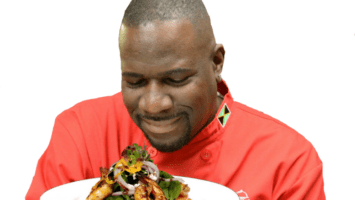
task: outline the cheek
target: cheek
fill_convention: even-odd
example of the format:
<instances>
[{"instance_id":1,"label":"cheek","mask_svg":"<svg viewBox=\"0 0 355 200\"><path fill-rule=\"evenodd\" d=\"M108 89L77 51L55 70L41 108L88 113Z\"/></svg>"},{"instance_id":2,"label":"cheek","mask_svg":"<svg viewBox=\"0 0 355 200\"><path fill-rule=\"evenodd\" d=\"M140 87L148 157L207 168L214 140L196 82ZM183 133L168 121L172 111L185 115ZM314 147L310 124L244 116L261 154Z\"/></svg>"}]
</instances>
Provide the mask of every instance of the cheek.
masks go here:
<instances>
[{"instance_id":1,"label":"cheek","mask_svg":"<svg viewBox=\"0 0 355 200\"><path fill-rule=\"evenodd\" d=\"M216 90L216 86L214 87L211 83L210 81L200 80L196 80L196 81L186 86L185 90L180 92L176 95L178 97L177 102L181 102L178 104L184 105L190 107L193 111L191 120L197 121L204 120L198 118L205 118L204 115L209 115L210 113L205 111L210 110L213 105L213 99L216 94L214 94Z\"/></svg>"},{"instance_id":2,"label":"cheek","mask_svg":"<svg viewBox=\"0 0 355 200\"><path fill-rule=\"evenodd\" d=\"M135 110L138 105L138 98L137 94L134 93L136 92L132 92L126 89L122 89L122 91L123 101L130 115Z\"/></svg>"}]
</instances>

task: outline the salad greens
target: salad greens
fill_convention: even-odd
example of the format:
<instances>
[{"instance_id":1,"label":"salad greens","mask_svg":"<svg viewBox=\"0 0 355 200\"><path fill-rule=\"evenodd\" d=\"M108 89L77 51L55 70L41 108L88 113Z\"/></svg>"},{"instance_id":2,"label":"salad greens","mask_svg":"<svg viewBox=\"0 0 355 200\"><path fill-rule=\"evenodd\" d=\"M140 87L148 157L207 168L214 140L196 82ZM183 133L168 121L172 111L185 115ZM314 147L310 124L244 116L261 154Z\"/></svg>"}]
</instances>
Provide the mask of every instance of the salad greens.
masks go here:
<instances>
[{"instance_id":1,"label":"salad greens","mask_svg":"<svg viewBox=\"0 0 355 200\"><path fill-rule=\"evenodd\" d=\"M106 198L105 200L131 200L128 195L124 195L120 196L111 196Z\"/></svg>"},{"instance_id":2,"label":"salad greens","mask_svg":"<svg viewBox=\"0 0 355 200\"><path fill-rule=\"evenodd\" d=\"M159 186L162 190L164 194L167 199L168 200L172 200L176 199L179 195L181 191L181 185L179 181L160 181ZM166 179L173 178L173 176L172 176L166 172L162 171L160 171L160 177L162 177Z\"/></svg>"}]
</instances>

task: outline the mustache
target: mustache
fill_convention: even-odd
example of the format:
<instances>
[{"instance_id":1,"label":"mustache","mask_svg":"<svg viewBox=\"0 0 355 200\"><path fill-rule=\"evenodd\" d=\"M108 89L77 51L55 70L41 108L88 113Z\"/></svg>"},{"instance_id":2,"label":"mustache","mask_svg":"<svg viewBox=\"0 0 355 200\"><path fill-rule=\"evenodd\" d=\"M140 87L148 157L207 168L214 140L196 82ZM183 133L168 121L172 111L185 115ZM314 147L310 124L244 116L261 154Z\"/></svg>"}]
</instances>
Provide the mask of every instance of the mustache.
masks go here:
<instances>
[{"instance_id":1,"label":"mustache","mask_svg":"<svg viewBox=\"0 0 355 200\"><path fill-rule=\"evenodd\" d=\"M188 114L185 112L178 112L180 113L176 113L172 115L166 116L158 116L148 115L144 115L140 113L137 114L138 119L146 119L155 121L159 121L168 120L183 116L187 116Z\"/></svg>"}]
</instances>

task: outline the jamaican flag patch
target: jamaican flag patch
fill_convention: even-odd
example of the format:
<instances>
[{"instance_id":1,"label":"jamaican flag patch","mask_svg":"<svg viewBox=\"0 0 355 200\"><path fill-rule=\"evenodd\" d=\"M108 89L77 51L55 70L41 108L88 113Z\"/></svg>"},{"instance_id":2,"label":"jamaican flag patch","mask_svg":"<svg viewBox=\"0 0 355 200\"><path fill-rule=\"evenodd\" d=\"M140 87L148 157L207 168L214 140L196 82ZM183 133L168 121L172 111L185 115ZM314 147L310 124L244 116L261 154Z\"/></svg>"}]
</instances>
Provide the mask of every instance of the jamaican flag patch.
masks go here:
<instances>
[{"instance_id":1,"label":"jamaican flag patch","mask_svg":"<svg viewBox=\"0 0 355 200\"><path fill-rule=\"evenodd\" d=\"M228 104L224 104L224 105L221 110L217 118L223 128L225 126L228 120L231 113L227 105Z\"/></svg>"}]
</instances>

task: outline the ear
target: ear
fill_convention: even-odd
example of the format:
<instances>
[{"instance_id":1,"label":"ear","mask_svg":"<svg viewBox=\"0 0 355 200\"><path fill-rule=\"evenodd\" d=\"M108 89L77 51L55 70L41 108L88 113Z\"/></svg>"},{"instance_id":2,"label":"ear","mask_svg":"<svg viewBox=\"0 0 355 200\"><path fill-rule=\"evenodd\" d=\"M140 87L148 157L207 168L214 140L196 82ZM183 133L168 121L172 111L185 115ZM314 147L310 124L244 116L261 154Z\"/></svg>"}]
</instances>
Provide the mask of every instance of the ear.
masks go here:
<instances>
[{"instance_id":1,"label":"ear","mask_svg":"<svg viewBox=\"0 0 355 200\"><path fill-rule=\"evenodd\" d=\"M214 71L216 80L218 83L222 81L221 75L223 67L224 61L225 52L224 47L222 44L216 44L215 48L214 49L214 55L213 59L214 67Z\"/></svg>"}]
</instances>

